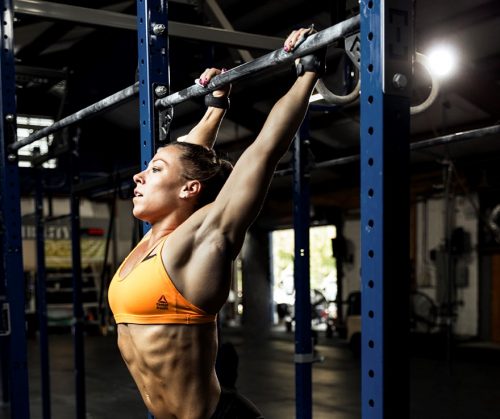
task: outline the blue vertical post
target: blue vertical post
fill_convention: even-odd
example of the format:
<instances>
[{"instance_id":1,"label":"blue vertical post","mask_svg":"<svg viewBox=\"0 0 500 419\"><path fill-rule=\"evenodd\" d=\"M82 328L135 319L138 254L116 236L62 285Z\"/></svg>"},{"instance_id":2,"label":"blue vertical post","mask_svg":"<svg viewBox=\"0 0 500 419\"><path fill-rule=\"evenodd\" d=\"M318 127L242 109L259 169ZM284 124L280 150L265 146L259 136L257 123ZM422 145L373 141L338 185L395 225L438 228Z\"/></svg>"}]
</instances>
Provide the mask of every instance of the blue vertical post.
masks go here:
<instances>
[{"instance_id":1,"label":"blue vertical post","mask_svg":"<svg viewBox=\"0 0 500 419\"><path fill-rule=\"evenodd\" d=\"M412 2L408 0L389 0L383 1L361 0L360 6L361 26L361 172L361 265L362 287L362 390L361 397L362 419L373 418L388 419L409 417L408 313L409 283L409 120L411 65L413 48L412 39Z\"/></svg>"},{"instance_id":2,"label":"blue vertical post","mask_svg":"<svg viewBox=\"0 0 500 419\"><path fill-rule=\"evenodd\" d=\"M75 387L76 411L76 419L85 419L86 415L85 363L84 334L85 321L82 297L82 279L81 256L80 227L80 197L72 190L70 199L71 245L72 262L73 310L73 336ZM77 133L71 137L71 169L72 188L79 183L80 174L79 171L79 152L78 148L79 134L79 129L77 129Z\"/></svg>"},{"instance_id":3,"label":"blue vertical post","mask_svg":"<svg viewBox=\"0 0 500 419\"><path fill-rule=\"evenodd\" d=\"M140 128L141 154L141 169L144 170L154 155L159 136L159 122L155 114L154 101L159 98L169 94L168 28L168 2L164 0L137 0L137 7L138 61L139 75ZM148 223L143 223L143 232L146 233L150 227Z\"/></svg>"},{"instance_id":4,"label":"blue vertical post","mask_svg":"<svg viewBox=\"0 0 500 419\"><path fill-rule=\"evenodd\" d=\"M3 322L2 334L6 335L1 338L2 350L8 352L1 357L7 360L7 367L9 371L9 385L11 405L11 417L27 419L30 415L25 319L25 288L23 271L19 183L18 161L15 155L10 155L7 150L8 145L16 140L15 68L14 63L13 20L13 6L11 0L3 0L1 12L0 61L1 80L0 121L0 198L1 202L0 215L0 222L2 246L1 265L4 283L0 287L0 306L2 306L2 319L10 311L10 328Z\"/></svg>"},{"instance_id":5,"label":"blue vertical post","mask_svg":"<svg viewBox=\"0 0 500 419\"><path fill-rule=\"evenodd\" d=\"M310 201L308 155L308 125L306 117L294 141L294 147L293 198L294 236L294 273L295 295L295 373L296 419L312 419L312 373L313 351L311 328L311 320L309 246L309 219Z\"/></svg>"},{"instance_id":6,"label":"blue vertical post","mask_svg":"<svg viewBox=\"0 0 500 419\"><path fill-rule=\"evenodd\" d=\"M168 42L168 2L164 0L137 0L137 7L138 63L139 75L140 130L141 158L141 170L146 169L155 152L158 141L159 143L160 122L156 112L154 104L155 100L170 93ZM150 228L149 223L143 223L143 231L144 235ZM148 413L148 418L153 418L152 414Z\"/></svg>"},{"instance_id":7,"label":"blue vertical post","mask_svg":"<svg viewBox=\"0 0 500 419\"><path fill-rule=\"evenodd\" d=\"M36 236L37 273L36 276L36 298L39 329L40 360L41 372L41 385L42 409L43 419L51 419L50 377L49 348L48 335L48 328L46 290L46 275L45 252L43 198L42 173L43 169L37 167L35 197Z\"/></svg>"},{"instance_id":8,"label":"blue vertical post","mask_svg":"<svg viewBox=\"0 0 500 419\"><path fill-rule=\"evenodd\" d=\"M8 337L9 330L7 329L9 325L5 320L7 319L2 319L0 330L0 378L1 400L5 405L10 401L9 386L9 347L8 349L9 342ZM6 283L6 279L3 264L3 260L0 260L0 314L4 316L4 309L8 307ZM0 255L4 255L3 248L3 240L0 239ZM0 211L0 227L3 234L2 217ZM0 204L1 202L1 193L0 195Z\"/></svg>"}]
</instances>

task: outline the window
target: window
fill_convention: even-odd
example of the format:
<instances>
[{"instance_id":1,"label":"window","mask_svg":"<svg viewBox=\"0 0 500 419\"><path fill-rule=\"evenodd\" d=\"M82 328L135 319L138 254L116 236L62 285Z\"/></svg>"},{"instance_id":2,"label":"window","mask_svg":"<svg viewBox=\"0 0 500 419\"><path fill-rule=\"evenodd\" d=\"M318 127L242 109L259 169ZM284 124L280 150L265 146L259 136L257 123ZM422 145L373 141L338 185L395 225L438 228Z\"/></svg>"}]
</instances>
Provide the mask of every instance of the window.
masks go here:
<instances>
[{"instance_id":1,"label":"window","mask_svg":"<svg viewBox=\"0 0 500 419\"><path fill-rule=\"evenodd\" d=\"M34 132L53 124L55 120L45 117L26 116L20 115L17 118L17 139L20 140L26 138ZM22 148L18 151L19 159L19 167L32 167L31 162L32 159L35 154L35 150L41 155L42 155L48 152L49 146L53 140L53 135L48 135L50 136L38 140L27 146ZM42 164L42 167L47 168L56 168L56 159L52 159Z\"/></svg>"}]
</instances>

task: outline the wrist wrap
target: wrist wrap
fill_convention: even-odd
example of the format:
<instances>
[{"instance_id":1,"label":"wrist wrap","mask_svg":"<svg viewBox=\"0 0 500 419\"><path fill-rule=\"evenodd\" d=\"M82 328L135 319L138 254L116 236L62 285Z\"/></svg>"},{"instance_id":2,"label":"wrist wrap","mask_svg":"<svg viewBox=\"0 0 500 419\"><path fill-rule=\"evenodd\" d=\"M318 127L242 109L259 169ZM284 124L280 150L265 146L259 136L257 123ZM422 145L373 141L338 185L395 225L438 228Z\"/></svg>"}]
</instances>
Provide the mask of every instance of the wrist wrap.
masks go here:
<instances>
[{"instance_id":1,"label":"wrist wrap","mask_svg":"<svg viewBox=\"0 0 500 419\"><path fill-rule=\"evenodd\" d=\"M227 96L219 97L215 97L210 93L204 96L204 102L207 107L213 107L223 109L229 109L230 107L230 101L228 97Z\"/></svg>"},{"instance_id":2,"label":"wrist wrap","mask_svg":"<svg viewBox=\"0 0 500 419\"><path fill-rule=\"evenodd\" d=\"M315 72L318 76L322 76L326 70L326 48L322 48L324 49L319 50L312 54L302 57L297 61L296 66L296 72L298 77L309 71Z\"/></svg>"}]
</instances>

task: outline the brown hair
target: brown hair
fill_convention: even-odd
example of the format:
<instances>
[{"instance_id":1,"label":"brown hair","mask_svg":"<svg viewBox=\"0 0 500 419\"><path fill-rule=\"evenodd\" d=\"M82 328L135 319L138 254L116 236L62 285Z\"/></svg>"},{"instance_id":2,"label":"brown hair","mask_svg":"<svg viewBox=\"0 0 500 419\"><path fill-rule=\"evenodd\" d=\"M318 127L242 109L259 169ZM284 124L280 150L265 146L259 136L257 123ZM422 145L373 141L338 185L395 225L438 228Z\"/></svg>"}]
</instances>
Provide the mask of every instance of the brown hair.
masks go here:
<instances>
[{"instance_id":1,"label":"brown hair","mask_svg":"<svg viewBox=\"0 0 500 419\"><path fill-rule=\"evenodd\" d=\"M191 143L175 141L166 146L173 146L181 151L180 157L183 168L182 176L188 180L198 180L202 186L200 194L197 203L197 207L199 208L215 200L217 196L230 174L233 168L232 164L227 160L219 158L213 149L209 149L203 146Z\"/></svg>"}]
</instances>

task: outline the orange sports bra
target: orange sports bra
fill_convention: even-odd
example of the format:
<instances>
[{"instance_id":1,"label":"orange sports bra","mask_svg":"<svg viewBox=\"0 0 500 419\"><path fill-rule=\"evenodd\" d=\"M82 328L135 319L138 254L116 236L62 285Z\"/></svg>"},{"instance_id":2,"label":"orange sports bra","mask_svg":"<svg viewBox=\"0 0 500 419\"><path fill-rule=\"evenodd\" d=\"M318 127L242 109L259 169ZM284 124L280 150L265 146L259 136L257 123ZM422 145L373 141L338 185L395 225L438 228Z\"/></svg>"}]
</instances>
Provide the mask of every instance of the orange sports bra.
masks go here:
<instances>
[{"instance_id":1,"label":"orange sports bra","mask_svg":"<svg viewBox=\"0 0 500 419\"><path fill-rule=\"evenodd\" d=\"M147 256L124 278L120 277L120 272L128 257L123 261L112 280L108 292L108 298L116 323L157 324L197 324L215 322L216 315L207 313L189 302L179 293L169 276L163 264L161 254L166 238L161 239L156 254Z\"/></svg>"}]
</instances>

